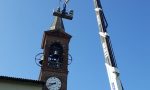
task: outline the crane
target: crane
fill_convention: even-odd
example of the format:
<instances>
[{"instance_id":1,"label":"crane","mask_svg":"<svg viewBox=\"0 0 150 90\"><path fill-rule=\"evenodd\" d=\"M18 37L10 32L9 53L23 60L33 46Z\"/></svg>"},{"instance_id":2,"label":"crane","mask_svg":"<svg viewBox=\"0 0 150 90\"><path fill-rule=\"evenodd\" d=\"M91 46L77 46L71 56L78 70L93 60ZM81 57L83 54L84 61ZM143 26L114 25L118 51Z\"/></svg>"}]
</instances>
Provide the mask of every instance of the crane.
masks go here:
<instances>
[{"instance_id":1,"label":"crane","mask_svg":"<svg viewBox=\"0 0 150 90\"><path fill-rule=\"evenodd\" d=\"M108 24L104 14L103 11L102 6L100 0L94 0L94 3L96 15L98 24L99 32L100 37L102 46L105 59L105 64L107 71L108 76L111 90L124 90L124 89L121 82L120 77L120 73L119 73L117 65L114 54L111 42L110 37L107 31Z\"/></svg>"}]
</instances>

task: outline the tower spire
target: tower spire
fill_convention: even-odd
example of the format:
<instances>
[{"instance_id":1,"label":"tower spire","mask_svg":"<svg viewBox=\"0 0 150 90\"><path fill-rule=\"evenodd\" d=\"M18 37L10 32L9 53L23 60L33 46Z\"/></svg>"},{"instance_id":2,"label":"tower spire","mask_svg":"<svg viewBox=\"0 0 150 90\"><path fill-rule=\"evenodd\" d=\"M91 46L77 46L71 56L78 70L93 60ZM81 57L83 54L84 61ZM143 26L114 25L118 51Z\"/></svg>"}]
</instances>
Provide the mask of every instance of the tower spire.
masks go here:
<instances>
[{"instance_id":1,"label":"tower spire","mask_svg":"<svg viewBox=\"0 0 150 90\"><path fill-rule=\"evenodd\" d=\"M54 20L50 28L50 30L57 30L64 31L65 30L62 18L57 16L55 16Z\"/></svg>"}]
</instances>

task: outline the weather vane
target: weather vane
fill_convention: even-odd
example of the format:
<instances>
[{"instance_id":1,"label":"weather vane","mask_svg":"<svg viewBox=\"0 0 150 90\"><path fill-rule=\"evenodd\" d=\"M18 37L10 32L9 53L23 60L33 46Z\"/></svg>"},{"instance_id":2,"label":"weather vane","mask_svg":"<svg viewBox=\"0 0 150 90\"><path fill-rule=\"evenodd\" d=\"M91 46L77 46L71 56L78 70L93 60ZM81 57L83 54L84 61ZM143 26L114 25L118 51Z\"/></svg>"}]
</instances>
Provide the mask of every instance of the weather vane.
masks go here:
<instances>
[{"instance_id":1,"label":"weather vane","mask_svg":"<svg viewBox=\"0 0 150 90\"><path fill-rule=\"evenodd\" d=\"M57 10L54 10L53 15L56 16L67 19L72 20L73 18L73 10L67 11L66 8L69 2L69 0L64 0L63 3L63 9L61 9L60 4L60 2L63 0L59 0L59 8L58 6Z\"/></svg>"}]
</instances>

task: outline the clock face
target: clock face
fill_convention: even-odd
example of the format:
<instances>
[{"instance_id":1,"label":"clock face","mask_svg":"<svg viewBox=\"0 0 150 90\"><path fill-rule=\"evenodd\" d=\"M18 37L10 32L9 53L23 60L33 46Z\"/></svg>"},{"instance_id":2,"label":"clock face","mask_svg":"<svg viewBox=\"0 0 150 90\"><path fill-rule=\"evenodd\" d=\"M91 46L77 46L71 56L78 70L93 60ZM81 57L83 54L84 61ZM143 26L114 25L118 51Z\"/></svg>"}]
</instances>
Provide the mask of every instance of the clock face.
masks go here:
<instances>
[{"instance_id":1,"label":"clock face","mask_svg":"<svg viewBox=\"0 0 150 90\"><path fill-rule=\"evenodd\" d=\"M46 81L46 85L48 89L49 90L59 90L61 87L61 83L60 79L59 79L55 77L51 77Z\"/></svg>"}]
</instances>

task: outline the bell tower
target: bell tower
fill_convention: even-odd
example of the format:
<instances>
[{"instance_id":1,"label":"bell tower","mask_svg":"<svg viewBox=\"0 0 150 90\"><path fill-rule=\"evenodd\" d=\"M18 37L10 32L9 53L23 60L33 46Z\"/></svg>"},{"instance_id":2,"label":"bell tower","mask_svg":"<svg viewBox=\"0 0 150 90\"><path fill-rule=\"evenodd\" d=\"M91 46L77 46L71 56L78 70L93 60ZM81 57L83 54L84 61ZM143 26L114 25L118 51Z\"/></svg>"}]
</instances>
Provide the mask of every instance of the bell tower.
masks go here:
<instances>
[{"instance_id":1,"label":"bell tower","mask_svg":"<svg viewBox=\"0 0 150 90\"><path fill-rule=\"evenodd\" d=\"M62 18L61 17L55 16L54 20L51 27L50 26L50 30L44 32L42 42L41 48L43 49L43 59L40 61L41 65L41 69L39 77L39 81L40 80L45 82L45 87L44 85L43 90L67 90L67 84L68 66L68 60L69 56L68 52L69 48L69 43L72 36L66 33L65 30Z\"/></svg>"}]
</instances>

